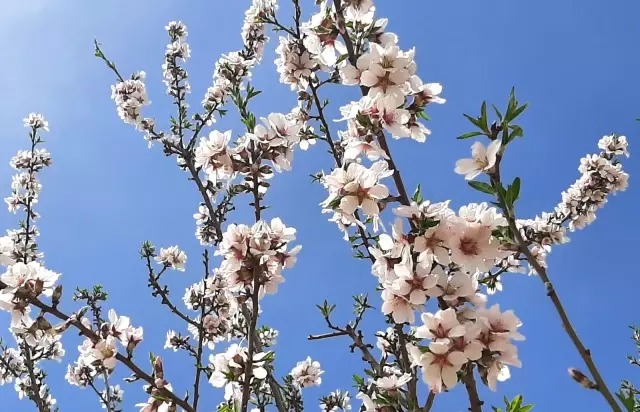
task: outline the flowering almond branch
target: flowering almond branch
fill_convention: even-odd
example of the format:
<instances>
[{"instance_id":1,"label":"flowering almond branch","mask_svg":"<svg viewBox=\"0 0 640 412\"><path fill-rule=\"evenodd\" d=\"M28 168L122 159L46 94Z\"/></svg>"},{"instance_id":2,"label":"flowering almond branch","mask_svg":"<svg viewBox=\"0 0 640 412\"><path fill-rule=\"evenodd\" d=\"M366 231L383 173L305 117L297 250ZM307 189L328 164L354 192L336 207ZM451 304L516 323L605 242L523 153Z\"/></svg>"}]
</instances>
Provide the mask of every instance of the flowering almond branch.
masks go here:
<instances>
[{"instance_id":1,"label":"flowering almond branch","mask_svg":"<svg viewBox=\"0 0 640 412\"><path fill-rule=\"evenodd\" d=\"M123 411L123 389L114 383L118 363L133 373L125 382L144 381L145 401L135 405L143 412L212 409L202 401L204 375L213 388L224 388L224 401L217 406L217 412L246 412L252 410L304 411L303 389L323 382L321 364L309 358L297 363L287 375L278 380L274 366L277 331L259 321L262 299L277 292L284 280L283 271L294 266L301 246L292 246L297 232L277 217L265 220L267 194L275 174L291 170L295 150L309 150L319 139L328 145L332 170L312 176L329 192L321 206L349 242L356 258L370 261L382 302L381 309L387 328L368 338L360 325L374 305L368 294L353 296L355 318L343 325L332 320L337 306L326 300L318 307L329 331L308 337L309 341L348 337L350 351L363 357L367 378L353 375L362 411L431 412L437 395L464 385L471 412L483 411L477 377L492 390L511 375L508 366L521 367L515 342L524 340L520 321L512 311L488 304L489 296L501 291L503 274L527 271L540 277L568 335L583 359L592 378L573 368L570 373L583 387L599 391L613 411L622 411L574 328L547 274L546 257L553 245L568 242L567 232L587 226L612 193L626 189L628 178L617 157L628 154L626 138L616 134L600 139L601 152L581 159L581 178L564 193L554 211L529 220L518 219L514 210L522 183L518 177L505 187L499 168L507 147L525 132L513 122L527 107L518 103L513 90L504 115L494 105L497 120L490 124L485 102L478 117L464 115L477 129L458 138L486 137L490 143L474 142L471 158L458 160L454 172L464 175L473 189L493 196L495 203L471 203L454 210L450 201L434 202L424 199L420 185L411 196L390 148L398 139L411 138L409 144L424 143L431 132L425 125L429 105L445 103L440 83L424 83L418 75L414 49L402 50L397 35L386 30L388 20L376 17L373 0L316 1L318 8L305 23L299 0L293 0L293 25L278 20L276 0L253 0L242 26L243 49L222 56L215 64L212 83L195 113L188 103L191 90L186 64L191 55L186 25L173 20L165 28L169 38L162 67L163 80L176 112L165 127L142 113L150 103L143 71L125 78L95 41L95 55L116 75L112 95L120 119L142 132L150 147L157 144L194 183L201 198L196 214L196 237L202 247L203 272L186 290L181 303L164 283L173 271L187 272L187 255L177 246L158 248L145 241L141 249L150 291L181 323L183 330L167 330L165 348L193 358L193 375L184 388L174 388L165 375L162 357L151 352L149 373L133 361L144 330L133 326L130 318L104 308L108 296L100 285L76 291L72 298L84 305L70 316L58 309L63 294L58 274L45 268L38 248L35 207L41 187L36 174L52 163L49 153L37 147L48 125L42 116L32 114L24 121L30 132L31 150L21 151L10 162L19 173L13 178L11 196L5 200L11 212L24 211L25 221L0 240L0 263L8 268L0 277L0 308L11 314L10 328L16 340L15 350L0 342L0 384L13 382L20 398L28 397L41 412L54 410L56 402L46 384L42 361L63 358L62 335L72 327L84 337L77 360L68 366L66 381L81 388L90 387L107 412ZM267 26L280 33L276 63L281 81L297 92L297 106L288 113L272 113L260 119L250 110L250 102L261 94L250 81L252 71L262 60ZM340 130L336 131L322 92L327 85L359 86L360 98L341 107ZM349 393L338 389L319 399L322 412L351 410ZM241 134L212 128L227 113L226 105L234 104L246 129ZM230 223L237 203L246 199L255 216L250 224ZM634 410L639 391L626 381L617 396L627 410ZM509 412L525 412L531 409L519 396L505 403ZM428 391L421 394L420 375Z\"/></svg>"}]
</instances>

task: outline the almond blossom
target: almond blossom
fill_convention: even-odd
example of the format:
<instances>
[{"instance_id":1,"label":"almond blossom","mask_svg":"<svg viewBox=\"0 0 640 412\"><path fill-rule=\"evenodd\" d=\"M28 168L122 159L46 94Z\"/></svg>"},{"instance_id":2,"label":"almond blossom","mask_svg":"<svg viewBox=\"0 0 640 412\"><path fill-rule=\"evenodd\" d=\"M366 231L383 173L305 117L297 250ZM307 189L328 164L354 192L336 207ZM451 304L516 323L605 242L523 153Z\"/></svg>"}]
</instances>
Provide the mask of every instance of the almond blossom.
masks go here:
<instances>
[{"instance_id":1,"label":"almond blossom","mask_svg":"<svg viewBox=\"0 0 640 412\"><path fill-rule=\"evenodd\" d=\"M481 173L490 171L495 164L497 155L501 147L501 140L494 140L486 147L480 142L475 142L472 146L472 158L457 160L456 165L455 172L464 175L466 180L472 180L481 174Z\"/></svg>"},{"instance_id":2,"label":"almond blossom","mask_svg":"<svg viewBox=\"0 0 640 412\"><path fill-rule=\"evenodd\" d=\"M310 357L307 357L307 359L298 363L290 372L294 382L299 388L304 388L316 385L320 385L322 381L321 375L325 372L320 369L320 363L317 361L312 361Z\"/></svg>"},{"instance_id":3,"label":"almond blossom","mask_svg":"<svg viewBox=\"0 0 640 412\"><path fill-rule=\"evenodd\" d=\"M160 254L154 259L159 263L180 271L184 271L187 257L185 253L178 248L178 246L172 246L165 249L163 248L160 250Z\"/></svg>"}]
</instances>

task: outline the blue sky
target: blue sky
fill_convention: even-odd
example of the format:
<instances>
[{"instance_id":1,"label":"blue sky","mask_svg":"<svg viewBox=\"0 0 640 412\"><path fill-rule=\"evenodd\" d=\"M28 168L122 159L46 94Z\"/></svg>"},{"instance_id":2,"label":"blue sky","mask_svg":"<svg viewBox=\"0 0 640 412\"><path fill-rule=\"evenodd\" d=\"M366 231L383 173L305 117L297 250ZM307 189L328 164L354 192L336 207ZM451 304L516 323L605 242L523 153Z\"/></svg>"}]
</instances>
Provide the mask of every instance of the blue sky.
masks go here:
<instances>
[{"instance_id":1,"label":"blue sky","mask_svg":"<svg viewBox=\"0 0 640 412\"><path fill-rule=\"evenodd\" d=\"M432 135L424 146L408 140L392 141L392 150L409 188L421 183L425 197L437 201L452 199L454 207L485 198L469 189L464 180L453 173L454 160L468 156L470 141L460 142L454 137L471 129L461 113L476 113L483 99L502 107L512 85L530 106L521 121L526 136L513 145L504 163L504 175L522 177L522 199L518 206L519 216L530 217L557 204L561 191L576 179L580 156L595 151L600 136L616 131L630 137L632 157L624 166L632 176L630 190L613 198L590 229L573 235L571 244L556 248L549 259L549 273L575 325L611 387L617 387L621 379L640 378L624 358L633 349L627 324L640 323L636 303L637 271L627 263L636 254L634 202L638 200L636 145L640 60L637 51L639 5L633 2L569 1L512 2L507 0L442 2L410 0L378 1L378 15L390 17L389 29L399 35L402 48L417 47L418 70L423 80L443 82L447 104L430 109ZM193 91L191 103L196 107L211 80L213 65L221 53L240 48L239 30L248 0L221 1L115 0L108 2L34 0L3 4L0 31L5 40L0 89L6 100L0 116L2 127L0 185L8 196L11 172L7 161L28 143L21 119L32 110L46 115L52 132L45 136L55 164L41 176L44 187L38 211L42 213L40 246L48 268L62 273L67 295L63 307L68 313L76 307L69 300L72 288L102 283L111 294L109 305L145 327L145 339L138 356L142 363L150 350L165 356L168 377L180 390L191 386L190 359L162 350L166 329L182 327L148 294L145 269L136 252L145 239L159 246L178 244L190 255L186 274L173 273L169 281L176 299L201 276L200 247L193 235L197 193L171 159L166 159L158 149L150 150L137 132L119 120L109 97L113 76L92 54L92 40L97 37L123 73L145 69L152 105L148 111L162 124L172 110L161 82L161 66L166 39L163 27L170 19L186 22L193 56L188 66ZM326 331L314 304L330 297L345 322L350 312L350 295L369 291L380 306L368 263L351 260L348 246L317 205L326 196L320 186L310 184L308 175L331 165L329 156L319 144L312 151L296 153L293 173L278 175L267 198L267 217L278 216L299 230L298 243L305 246L295 269L285 273L287 280L277 295L264 299L262 322L281 330L276 361L280 376L309 354L326 369L323 386L305 391L308 409L317 408L316 398L337 388L350 389L352 373L361 371L359 356L350 354L344 339L306 343L305 335ZM515 275L505 279L505 292L490 299L516 311L528 340L518 345L524 368L512 370L512 379L498 387L497 394L480 387L481 398L489 405L499 405L501 397L521 393L541 411L605 411L605 404L596 392L586 392L567 377L568 366L583 368L537 278ZM264 62L254 73L255 86L266 92L251 105L257 115L290 111L296 97L277 81L271 43ZM71 334L66 337L68 357L62 365L51 365L49 382L63 412L99 410L93 394L68 385L63 379L67 362L75 360L78 339ZM459 412L468 407L462 386L437 397L435 410ZM11 387L0 388L1 410L31 410L31 404L19 402ZM334 109L356 97L356 89L330 91ZM146 397L135 385L127 385L125 411ZM217 124L219 129L241 133L243 128L234 115ZM0 212L0 228L15 228L16 217ZM230 220L250 223L253 217L242 207ZM220 395L208 389L205 410L212 410ZM381 317L370 315L364 326L373 334ZM282 6L281 21L291 14L287 3Z\"/></svg>"}]
</instances>

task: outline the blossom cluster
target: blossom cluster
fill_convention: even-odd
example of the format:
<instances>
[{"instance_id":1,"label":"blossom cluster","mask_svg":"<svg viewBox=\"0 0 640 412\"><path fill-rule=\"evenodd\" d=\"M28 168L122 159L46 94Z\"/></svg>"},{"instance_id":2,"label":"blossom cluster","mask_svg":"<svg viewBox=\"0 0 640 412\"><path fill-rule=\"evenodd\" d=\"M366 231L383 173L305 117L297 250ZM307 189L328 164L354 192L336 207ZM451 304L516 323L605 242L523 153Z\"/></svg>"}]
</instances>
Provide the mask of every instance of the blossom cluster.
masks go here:
<instances>
[{"instance_id":1,"label":"blossom cluster","mask_svg":"<svg viewBox=\"0 0 640 412\"><path fill-rule=\"evenodd\" d=\"M296 256L301 248L301 245L288 250L289 243L295 240L295 229L286 226L277 218L273 218L270 223L260 220L252 226L230 224L223 236L223 239L216 253L223 257L223 261L220 267L220 274L227 281L227 285L230 290L238 292L246 290L253 294L255 286L259 288L258 293L259 297L277 292L277 285L285 281L281 273L284 268L292 268L296 261Z\"/></svg>"},{"instance_id":2,"label":"blossom cluster","mask_svg":"<svg viewBox=\"0 0 640 412\"><path fill-rule=\"evenodd\" d=\"M34 320L31 316L31 300L46 297L59 300L60 289L56 284L60 275L44 267L41 261L42 255L38 250L37 239L39 232L35 222L41 217L35 210L41 188L38 178L38 173L51 164L51 156L46 150L37 147L43 142L39 132L48 131L48 123L41 114L31 113L24 121L24 126L29 129L29 136L32 147L28 150L21 150L11 160L10 165L19 172L12 177L12 195L5 199L10 212L23 212L26 218L17 229L8 231L8 235L0 238L0 264L7 268L0 276L0 309L11 314L10 330L15 338L17 349L0 346L3 363L0 369L0 384L13 382L20 399L25 396L31 399L38 399L42 410L51 410L56 402L44 380L46 375L39 367L40 362L47 360L60 361L65 352L61 343L59 331L54 327L40 314Z\"/></svg>"},{"instance_id":3,"label":"blossom cluster","mask_svg":"<svg viewBox=\"0 0 640 412\"><path fill-rule=\"evenodd\" d=\"M203 341L210 349L214 348L216 343L238 337L244 325L242 323L243 319L240 314L239 304L235 295L228 286L227 281L217 269L214 275L187 288L183 300L186 307L191 310L204 312L204 317L200 315L196 316L193 323L188 324L188 330L197 341L203 333ZM181 337L170 339L168 334L166 347L171 347L175 350L181 346ZM202 329L196 325L202 324Z\"/></svg>"},{"instance_id":4,"label":"blossom cluster","mask_svg":"<svg viewBox=\"0 0 640 412\"><path fill-rule=\"evenodd\" d=\"M137 127L141 127L143 120L141 112L142 108L151 103L148 97L145 83L144 82L146 75L144 72L139 72L132 75L130 79L121 81L111 87L112 91L111 97L115 103L119 117L126 123L135 125Z\"/></svg>"},{"instance_id":5,"label":"blossom cluster","mask_svg":"<svg viewBox=\"0 0 640 412\"><path fill-rule=\"evenodd\" d=\"M68 365L66 379L70 384L84 388L95 376L100 376L104 373L111 374L116 367L119 346L123 347L129 356L133 353L134 349L143 339L143 327L132 327L129 316L118 316L114 310L109 310L108 315L108 321L100 324L100 330L96 332L98 338L86 338L78 348L80 355L75 363ZM82 320L85 327L91 328L90 322L84 317Z\"/></svg>"},{"instance_id":6,"label":"blossom cluster","mask_svg":"<svg viewBox=\"0 0 640 412\"><path fill-rule=\"evenodd\" d=\"M242 82L251 75L250 71L261 59L265 44L269 38L265 35L265 25L264 20L273 17L277 8L276 0L254 0L251 7L246 11L242 31L244 49L223 55L216 63L213 78L213 85L209 87L202 102L206 113L211 113L223 103L232 90L241 88ZM211 116L207 115L207 124L213 121Z\"/></svg>"},{"instance_id":7,"label":"blossom cluster","mask_svg":"<svg viewBox=\"0 0 640 412\"><path fill-rule=\"evenodd\" d=\"M542 266L546 268L546 256L551 250L552 245L565 243L569 241L567 230L572 231L584 228L596 219L596 212L607 203L609 195L614 195L619 191L623 191L627 189L629 176L623 169L619 159L620 155L629 156L627 140L625 136L615 134L602 137L598 143L601 153L588 155L581 159L579 169L581 177L562 194L562 200L551 213L543 213L534 219L518 220L517 224L523 236L532 243L531 251Z\"/></svg>"},{"instance_id":8,"label":"blossom cluster","mask_svg":"<svg viewBox=\"0 0 640 412\"><path fill-rule=\"evenodd\" d=\"M323 176L322 181L330 196L322 203L324 213L333 213L333 219L347 237L347 227L354 225L364 226L363 222L359 221L354 214L359 208L368 217L372 219L375 229L381 220L379 216L382 206L389 196L389 190L380 180L391 175L393 171L388 169L386 161L378 161L368 168L356 162L351 163L345 168L335 168L330 175Z\"/></svg>"},{"instance_id":9,"label":"blossom cluster","mask_svg":"<svg viewBox=\"0 0 640 412\"><path fill-rule=\"evenodd\" d=\"M510 340L523 340L524 338L517 330L521 325L519 319L510 311L501 312L499 307L496 303L492 307L479 309L475 311L459 310L452 308L441 310L436 313L422 313L422 320L424 324L416 329L416 337L430 340L427 348L424 352L416 345L409 343L407 347L413 365L421 367L424 380L435 393L455 386L458 380L458 374L466 363L472 361L478 362L483 379L492 390L496 391L496 382L506 380L509 376L508 365L521 366L517 353L517 348Z\"/></svg>"},{"instance_id":10,"label":"blossom cluster","mask_svg":"<svg viewBox=\"0 0 640 412\"><path fill-rule=\"evenodd\" d=\"M245 375L245 367L249 357L249 353L248 348L235 344L231 344L225 352L214 355L210 355L209 361L213 370L209 382L215 387L225 387L225 401L233 400L237 402L241 400L242 396L242 384L246 378ZM249 378L254 384L266 378L267 374L265 359L269 353L261 352L252 354L251 374Z\"/></svg>"}]
</instances>

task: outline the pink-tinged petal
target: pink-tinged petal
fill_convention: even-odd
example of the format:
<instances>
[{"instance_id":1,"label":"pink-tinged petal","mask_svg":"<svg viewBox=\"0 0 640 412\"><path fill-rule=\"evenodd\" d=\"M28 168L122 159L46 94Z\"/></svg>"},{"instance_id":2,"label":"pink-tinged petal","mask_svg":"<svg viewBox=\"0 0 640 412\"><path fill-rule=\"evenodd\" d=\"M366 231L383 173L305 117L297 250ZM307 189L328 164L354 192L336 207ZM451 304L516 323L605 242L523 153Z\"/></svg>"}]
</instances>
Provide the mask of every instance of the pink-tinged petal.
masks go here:
<instances>
[{"instance_id":1,"label":"pink-tinged petal","mask_svg":"<svg viewBox=\"0 0 640 412\"><path fill-rule=\"evenodd\" d=\"M371 70L366 70L361 74L360 81L362 85L368 87L372 87L376 85L378 83L379 79Z\"/></svg>"},{"instance_id":2,"label":"pink-tinged petal","mask_svg":"<svg viewBox=\"0 0 640 412\"><path fill-rule=\"evenodd\" d=\"M434 353L440 355L447 353L451 345L447 342L431 342L429 345L429 350Z\"/></svg>"},{"instance_id":3,"label":"pink-tinged petal","mask_svg":"<svg viewBox=\"0 0 640 412\"><path fill-rule=\"evenodd\" d=\"M346 196L341 199L339 207L344 213L351 215L354 213L358 206L358 201L357 197L353 196Z\"/></svg>"},{"instance_id":4,"label":"pink-tinged petal","mask_svg":"<svg viewBox=\"0 0 640 412\"><path fill-rule=\"evenodd\" d=\"M371 199L364 199L361 206L363 211L366 215L371 216L378 215L379 213L379 208L376 201L375 201Z\"/></svg>"},{"instance_id":5,"label":"pink-tinged petal","mask_svg":"<svg viewBox=\"0 0 640 412\"><path fill-rule=\"evenodd\" d=\"M441 369L439 365L435 364L430 364L427 368L423 369L423 378L427 383L431 389L434 393L438 393L442 391L442 380Z\"/></svg>"},{"instance_id":6,"label":"pink-tinged petal","mask_svg":"<svg viewBox=\"0 0 640 412\"><path fill-rule=\"evenodd\" d=\"M469 360L474 361L480 359L482 355L482 345L476 342L471 342L466 346L464 350L464 354Z\"/></svg>"},{"instance_id":7,"label":"pink-tinged petal","mask_svg":"<svg viewBox=\"0 0 640 412\"><path fill-rule=\"evenodd\" d=\"M441 374L442 374L442 379L443 381L445 386L449 389L453 388L457 383L458 380L457 375L457 371L454 367L448 366L443 366Z\"/></svg>"},{"instance_id":8,"label":"pink-tinged petal","mask_svg":"<svg viewBox=\"0 0 640 412\"><path fill-rule=\"evenodd\" d=\"M466 329L464 325L458 325L454 327L449 331L448 336L453 337L460 337L465 335Z\"/></svg>"},{"instance_id":9,"label":"pink-tinged petal","mask_svg":"<svg viewBox=\"0 0 640 412\"><path fill-rule=\"evenodd\" d=\"M465 175L465 180L472 180L474 179L482 173L482 171L481 170L477 170L475 171L474 171Z\"/></svg>"},{"instance_id":10,"label":"pink-tinged petal","mask_svg":"<svg viewBox=\"0 0 640 412\"><path fill-rule=\"evenodd\" d=\"M450 353L449 353L447 358L452 365L458 366L462 365L467 362L467 358L464 354L463 352L458 351L454 351Z\"/></svg>"},{"instance_id":11,"label":"pink-tinged petal","mask_svg":"<svg viewBox=\"0 0 640 412\"><path fill-rule=\"evenodd\" d=\"M380 200L383 199L387 198L389 195L389 191L387 187L383 185L377 184L379 185L375 185L368 190L368 193L369 197Z\"/></svg>"},{"instance_id":12,"label":"pink-tinged petal","mask_svg":"<svg viewBox=\"0 0 640 412\"><path fill-rule=\"evenodd\" d=\"M424 89L428 91L430 95L435 96L436 96L442 93L443 88L441 84L439 83L428 83L424 85Z\"/></svg>"},{"instance_id":13,"label":"pink-tinged petal","mask_svg":"<svg viewBox=\"0 0 640 412\"><path fill-rule=\"evenodd\" d=\"M386 122L383 126L385 130L386 130L390 133L391 133L394 138L405 137L409 137L411 133L411 131L407 127L402 124L398 123L386 124Z\"/></svg>"},{"instance_id":14,"label":"pink-tinged petal","mask_svg":"<svg viewBox=\"0 0 640 412\"><path fill-rule=\"evenodd\" d=\"M487 165L486 169L492 168L495 165L497 154L501 147L501 140L497 139L490 143L487 149L486 155L488 164Z\"/></svg>"},{"instance_id":15,"label":"pink-tinged petal","mask_svg":"<svg viewBox=\"0 0 640 412\"><path fill-rule=\"evenodd\" d=\"M411 303L415 305L419 305L424 304L426 300L426 296L423 290L413 290L415 291L411 292L410 297L409 299Z\"/></svg>"},{"instance_id":16,"label":"pink-tinged petal","mask_svg":"<svg viewBox=\"0 0 640 412\"><path fill-rule=\"evenodd\" d=\"M364 56L359 57L356 63L357 70L364 71L368 69L370 65L371 59L369 54L362 55Z\"/></svg>"},{"instance_id":17,"label":"pink-tinged petal","mask_svg":"<svg viewBox=\"0 0 640 412\"><path fill-rule=\"evenodd\" d=\"M389 77L391 81L392 82L397 85L400 85L405 83L409 80L410 76L410 73L406 70L397 70L399 71L392 72Z\"/></svg>"},{"instance_id":18,"label":"pink-tinged petal","mask_svg":"<svg viewBox=\"0 0 640 412\"><path fill-rule=\"evenodd\" d=\"M485 159L487 156L487 150L483 144L478 141L473 143L471 147L472 151L472 156L475 158Z\"/></svg>"},{"instance_id":19,"label":"pink-tinged petal","mask_svg":"<svg viewBox=\"0 0 640 412\"><path fill-rule=\"evenodd\" d=\"M458 174L466 175L471 173L477 171L477 165L474 159L468 158L464 158L466 159L461 159L457 161L454 171Z\"/></svg>"}]
</instances>

